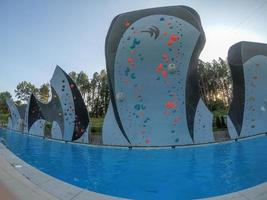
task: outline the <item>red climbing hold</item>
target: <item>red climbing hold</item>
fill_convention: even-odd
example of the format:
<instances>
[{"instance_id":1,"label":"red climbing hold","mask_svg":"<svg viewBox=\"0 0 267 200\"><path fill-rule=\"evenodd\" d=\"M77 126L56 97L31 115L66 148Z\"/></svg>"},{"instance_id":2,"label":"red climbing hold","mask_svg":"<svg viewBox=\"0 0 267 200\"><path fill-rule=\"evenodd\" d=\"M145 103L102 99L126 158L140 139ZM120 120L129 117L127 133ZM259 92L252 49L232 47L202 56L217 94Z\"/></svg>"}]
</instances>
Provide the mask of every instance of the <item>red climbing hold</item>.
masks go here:
<instances>
[{"instance_id":1,"label":"red climbing hold","mask_svg":"<svg viewBox=\"0 0 267 200\"><path fill-rule=\"evenodd\" d=\"M167 109L172 109L176 108L176 104L175 104L172 102L167 102L165 106L166 106Z\"/></svg>"},{"instance_id":2,"label":"red climbing hold","mask_svg":"<svg viewBox=\"0 0 267 200\"><path fill-rule=\"evenodd\" d=\"M130 25L130 22L129 21L125 21L125 24L124 24L127 29Z\"/></svg>"},{"instance_id":3,"label":"red climbing hold","mask_svg":"<svg viewBox=\"0 0 267 200\"><path fill-rule=\"evenodd\" d=\"M168 75L168 72L165 70L162 71L162 75L165 79Z\"/></svg>"},{"instance_id":4,"label":"red climbing hold","mask_svg":"<svg viewBox=\"0 0 267 200\"><path fill-rule=\"evenodd\" d=\"M162 71L163 67L162 63L161 65L160 63L156 68L156 72L159 73Z\"/></svg>"},{"instance_id":5,"label":"red climbing hold","mask_svg":"<svg viewBox=\"0 0 267 200\"><path fill-rule=\"evenodd\" d=\"M132 65L134 64L134 60L132 58L128 58L128 62L131 66Z\"/></svg>"}]
</instances>

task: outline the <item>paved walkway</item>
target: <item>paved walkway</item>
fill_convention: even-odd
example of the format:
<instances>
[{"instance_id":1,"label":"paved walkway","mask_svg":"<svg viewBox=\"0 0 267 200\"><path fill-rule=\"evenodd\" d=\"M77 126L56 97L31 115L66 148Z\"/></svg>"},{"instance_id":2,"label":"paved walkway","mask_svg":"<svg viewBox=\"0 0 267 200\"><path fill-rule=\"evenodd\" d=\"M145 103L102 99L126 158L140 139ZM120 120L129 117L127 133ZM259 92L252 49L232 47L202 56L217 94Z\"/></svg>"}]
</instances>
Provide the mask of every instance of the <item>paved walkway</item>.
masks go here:
<instances>
[{"instance_id":1,"label":"paved walkway","mask_svg":"<svg viewBox=\"0 0 267 200\"><path fill-rule=\"evenodd\" d=\"M5 196L6 199L8 195L10 200L12 199L21 200L58 200L57 198L42 190L36 185L31 182L31 181L27 179L17 171L4 159L0 155L0 177L1 196L6 195Z\"/></svg>"}]
</instances>

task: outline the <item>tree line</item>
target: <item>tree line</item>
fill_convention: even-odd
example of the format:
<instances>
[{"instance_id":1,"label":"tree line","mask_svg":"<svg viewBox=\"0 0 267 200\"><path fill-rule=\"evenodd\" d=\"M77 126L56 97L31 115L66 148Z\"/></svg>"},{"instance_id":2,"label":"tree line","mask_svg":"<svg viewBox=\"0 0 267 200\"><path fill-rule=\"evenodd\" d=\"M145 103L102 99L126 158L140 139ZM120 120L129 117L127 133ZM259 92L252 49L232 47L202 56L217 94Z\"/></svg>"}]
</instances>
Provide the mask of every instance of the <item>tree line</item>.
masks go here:
<instances>
[{"instance_id":1,"label":"tree line","mask_svg":"<svg viewBox=\"0 0 267 200\"><path fill-rule=\"evenodd\" d=\"M232 96L232 82L230 69L226 61L220 58L218 60L214 60L211 62L204 62L200 60L198 64L199 83L201 96L208 107L215 115L226 115ZM91 79L84 71L78 72L73 71L69 73L69 75L77 85L88 109L90 117L99 118L104 117L107 110L110 97L110 91L109 91L107 74L106 70L102 70L99 72L95 72ZM49 83L45 83L39 88L27 81L22 81L17 86L15 90L15 99L17 99L16 104L26 103L31 93L35 94L39 100L45 103L48 102L51 96L51 91ZM10 92L2 92L0 95L0 112L7 112L7 109L5 105L5 97L11 97Z\"/></svg>"},{"instance_id":2,"label":"tree line","mask_svg":"<svg viewBox=\"0 0 267 200\"><path fill-rule=\"evenodd\" d=\"M105 70L101 70L100 73L96 72L94 73L92 78L90 80L86 73L82 71L78 73L73 71L68 74L73 80L76 84L80 91L86 105L88 109L90 116L96 118L104 117L108 107L109 97L109 89L108 85L107 74ZM42 102L45 103L49 102L51 95L51 89L49 83L42 84L39 89L35 85L31 83L26 81L21 81L16 87L15 91L16 104L19 105L26 103L32 93ZM9 92L0 92L0 97L3 96L3 98L1 98L0 107L4 107L7 109L5 105L5 99L11 96Z\"/></svg>"},{"instance_id":3,"label":"tree line","mask_svg":"<svg viewBox=\"0 0 267 200\"><path fill-rule=\"evenodd\" d=\"M230 68L227 62L221 58L217 60L213 60L212 62L204 62L199 59L198 65L199 83L200 91L202 98L210 110L216 115L223 115L227 114L229 105L230 105L232 97L232 80Z\"/></svg>"}]
</instances>

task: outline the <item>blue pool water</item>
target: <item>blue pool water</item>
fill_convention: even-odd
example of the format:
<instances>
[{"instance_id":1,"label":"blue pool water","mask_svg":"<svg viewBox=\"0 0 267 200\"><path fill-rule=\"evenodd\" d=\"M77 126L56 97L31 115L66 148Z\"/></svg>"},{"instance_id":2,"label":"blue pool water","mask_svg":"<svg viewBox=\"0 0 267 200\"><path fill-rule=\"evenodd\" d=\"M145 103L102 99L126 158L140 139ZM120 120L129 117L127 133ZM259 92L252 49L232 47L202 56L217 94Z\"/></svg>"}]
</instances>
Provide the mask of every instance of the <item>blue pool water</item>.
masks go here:
<instances>
[{"instance_id":1,"label":"blue pool water","mask_svg":"<svg viewBox=\"0 0 267 200\"><path fill-rule=\"evenodd\" d=\"M266 152L267 144L267 136L262 136L240 141L216 145L170 149L156 149L152 150L134 149L97 148L83 145L67 144L46 140L36 137L29 136L0 129L0 137L4 138L8 147L12 152L25 161L33 166L46 173L71 184L97 192L122 197L137 199L188 199L208 197L233 192L253 186L261 183L267 181L267 156Z\"/></svg>"}]
</instances>

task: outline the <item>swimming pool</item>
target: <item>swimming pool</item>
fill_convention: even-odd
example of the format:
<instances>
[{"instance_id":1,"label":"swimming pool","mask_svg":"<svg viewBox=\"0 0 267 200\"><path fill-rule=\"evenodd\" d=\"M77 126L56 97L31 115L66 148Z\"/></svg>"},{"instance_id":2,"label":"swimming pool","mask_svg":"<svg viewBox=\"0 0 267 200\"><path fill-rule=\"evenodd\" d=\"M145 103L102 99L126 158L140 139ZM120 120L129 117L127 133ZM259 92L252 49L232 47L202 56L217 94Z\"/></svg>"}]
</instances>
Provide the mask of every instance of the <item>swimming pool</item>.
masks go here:
<instances>
[{"instance_id":1,"label":"swimming pool","mask_svg":"<svg viewBox=\"0 0 267 200\"><path fill-rule=\"evenodd\" d=\"M262 136L240 141L221 144L171 149L149 149L151 150L137 149L102 148L73 144L66 144L59 142L51 141L36 137L24 135L18 133L0 129L0 136L4 139L7 146L12 152L25 161L40 170L61 180L86 189L97 192L115 196L136 199L188 199L208 197L233 192L250 187L254 186L263 182L267 181L267 155L265 150L267 146L267 136Z\"/></svg>"}]
</instances>

